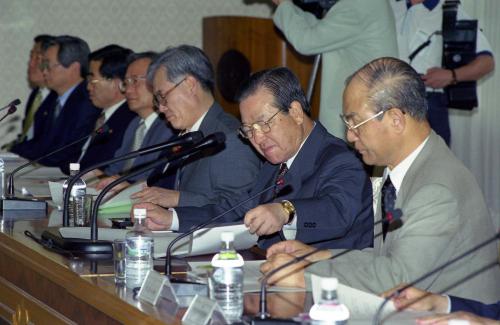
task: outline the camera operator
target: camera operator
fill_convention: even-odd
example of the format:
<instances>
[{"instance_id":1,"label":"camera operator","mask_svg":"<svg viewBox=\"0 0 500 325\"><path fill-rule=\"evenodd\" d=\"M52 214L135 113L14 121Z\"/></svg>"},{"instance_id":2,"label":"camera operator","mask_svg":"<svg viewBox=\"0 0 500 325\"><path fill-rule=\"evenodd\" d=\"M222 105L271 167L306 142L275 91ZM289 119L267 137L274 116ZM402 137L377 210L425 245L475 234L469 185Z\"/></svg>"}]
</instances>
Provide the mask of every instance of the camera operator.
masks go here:
<instances>
[{"instance_id":1,"label":"camera operator","mask_svg":"<svg viewBox=\"0 0 500 325\"><path fill-rule=\"evenodd\" d=\"M456 69L446 69L442 67L443 51L443 38L439 35L442 29L444 0L390 0L391 5L395 16L400 59L410 63L415 70L420 73L427 88L427 97L429 105L428 119L432 128L450 145L451 135L448 114L448 101L443 88L461 81L474 81L479 80L494 69L494 59L490 44L482 32L478 29L476 40L476 56L473 61ZM458 4L457 20L470 19ZM431 43L420 51L415 51L428 40ZM415 52L413 60L409 58Z\"/></svg>"}]
</instances>

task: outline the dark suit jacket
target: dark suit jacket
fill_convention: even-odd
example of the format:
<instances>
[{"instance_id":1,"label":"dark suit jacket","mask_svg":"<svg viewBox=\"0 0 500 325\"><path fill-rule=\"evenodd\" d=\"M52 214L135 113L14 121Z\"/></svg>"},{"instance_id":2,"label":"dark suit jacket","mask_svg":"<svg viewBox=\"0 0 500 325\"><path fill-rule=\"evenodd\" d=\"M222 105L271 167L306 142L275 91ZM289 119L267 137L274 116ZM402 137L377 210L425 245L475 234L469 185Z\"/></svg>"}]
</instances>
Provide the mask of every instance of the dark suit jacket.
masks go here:
<instances>
[{"instance_id":1,"label":"dark suit jacket","mask_svg":"<svg viewBox=\"0 0 500 325\"><path fill-rule=\"evenodd\" d=\"M500 320L500 301L496 303L492 304L485 304L472 300L450 296L451 304L451 312L459 311L463 311L472 313L482 317L498 320ZM492 283L491 285L498 285L498 283L496 284Z\"/></svg>"},{"instance_id":2,"label":"dark suit jacket","mask_svg":"<svg viewBox=\"0 0 500 325\"><path fill-rule=\"evenodd\" d=\"M174 133L172 129L167 125L165 121L158 116L147 132L142 143L141 148L143 148L164 142L170 139ZM132 145L136 130L140 122L141 118L138 116L132 120L124 134L120 148L116 151L114 156L117 157L129 153ZM146 155L138 156L134 161L131 170L138 168L157 159L161 152L155 152ZM105 174L110 176L122 173L125 165L125 161L121 161L108 166L104 171ZM129 179L129 182L133 182L146 179L152 171L148 171L144 173Z\"/></svg>"},{"instance_id":3,"label":"dark suit jacket","mask_svg":"<svg viewBox=\"0 0 500 325\"><path fill-rule=\"evenodd\" d=\"M176 188L180 193L179 206L202 206L208 204L217 204L224 200L247 193L254 183L261 164L260 160L249 144L243 142L238 136L239 121L233 116L225 112L219 104L214 102L206 114L200 126L199 130L206 136L216 132L222 132L227 136L224 145L213 150L207 150L187 160L171 164L176 167L181 166L178 173L179 182ZM165 185L171 185L172 176L166 176L170 183ZM150 177L148 184L152 183Z\"/></svg>"},{"instance_id":4,"label":"dark suit jacket","mask_svg":"<svg viewBox=\"0 0 500 325\"><path fill-rule=\"evenodd\" d=\"M373 246L373 218L371 182L365 172L361 163L343 141L331 135L318 121L313 130L297 155L284 178L285 186L274 201L279 202L284 199L290 200L296 209L297 225L296 240L327 248L361 248ZM259 172L254 186L250 193L231 198L217 206L213 205L196 208L188 207L176 209L179 219L180 231L185 231L194 225L226 210L247 198L261 191L275 182L279 167L266 162ZM225 216L224 221L228 222L242 219L247 211L260 204L272 202L273 191L269 190L244 206ZM261 246L266 248L273 243L280 240L278 233L261 238Z\"/></svg>"},{"instance_id":5,"label":"dark suit jacket","mask_svg":"<svg viewBox=\"0 0 500 325\"><path fill-rule=\"evenodd\" d=\"M128 108L127 102L125 102L117 108L105 123L105 125L109 127L109 132L104 134L100 134L94 137L90 143L84 155L80 161L80 168L82 170L96 164L113 158L116 151L120 148L125 131L130 123L137 115Z\"/></svg>"},{"instance_id":6,"label":"dark suit jacket","mask_svg":"<svg viewBox=\"0 0 500 325\"><path fill-rule=\"evenodd\" d=\"M61 110L59 115L55 121L53 119L54 109L56 104L57 96L51 98L50 102L46 101L41 106L36 114L37 120L41 122L40 128L35 129L35 137L31 140L26 142L27 147L22 156L28 159L36 159L63 146L92 133L96 120L100 113L100 110L93 106L89 98L86 86L86 82L82 81L73 91L68 98ZM80 155L81 148L85 142L83 139L81 142L41 160L40 163L47 166L55 167L66 168L69 163L76 162Z\"/></svg>"},{"instance_id":7,"label":"dark suit jacket","mask_svg":"<svg viewBox=\"0 0 500 325\"><path fill-rule=\"evenodd\" d=\"M51 90L48 96L44 99L39 108L35 114L33 123L34 129L33 138L19 143L15 143L10 150L12 152L24 157L30 156L30 154L35 143L41 139L39 138L43 135L43 131L46 127L43 124L47 122L46 116L50 110L50 107L53 107L55 105L55 101L58 97L57 93ZM25 116L23 120L23 126L30 107L36 95L38 88L35 88L30 94L26 106Z\"/></svg>"}]
</instances>

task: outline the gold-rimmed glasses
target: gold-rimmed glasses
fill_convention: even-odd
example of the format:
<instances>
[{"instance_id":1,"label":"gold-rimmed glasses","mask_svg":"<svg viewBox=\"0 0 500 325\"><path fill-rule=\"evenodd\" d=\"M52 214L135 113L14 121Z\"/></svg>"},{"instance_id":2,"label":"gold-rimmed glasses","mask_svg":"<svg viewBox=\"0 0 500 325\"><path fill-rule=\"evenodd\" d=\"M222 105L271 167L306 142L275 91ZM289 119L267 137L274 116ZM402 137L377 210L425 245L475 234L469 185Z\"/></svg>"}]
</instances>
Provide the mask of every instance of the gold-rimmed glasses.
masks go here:
<instances>
[{"instance_id":1,"label":"gold-rimmed glasses","mask_svg":"<svg viewBox=\"0 0 500 325\"><path fill-rule=\"evenodd\" d=\"M249 139L253 137L255 132L255 131L259 131L263 133L267 133L270 132L271 128L271 124L274 117L278 115L278 114L284 110L280 109L267 120L265 121L258 121L251 124L241 124L240 129L239 127L239 132L242 137Z\"/></svg>"},{"instance_id":2,"label":"gold-rimmed glasses","mask_svg":"<svg viewBox=\"0 0 500 325\"><path fill-rule=\"evenodd\" d=\"M141 75L137 76L133 76L125 78L124 79L124 80L120 82L119 87L119 88L121 92L125 92L128 86L129 87L130 86L137 87L138 83L146 80L146 76L144 75Z\"/></svg>"}]
</instances>

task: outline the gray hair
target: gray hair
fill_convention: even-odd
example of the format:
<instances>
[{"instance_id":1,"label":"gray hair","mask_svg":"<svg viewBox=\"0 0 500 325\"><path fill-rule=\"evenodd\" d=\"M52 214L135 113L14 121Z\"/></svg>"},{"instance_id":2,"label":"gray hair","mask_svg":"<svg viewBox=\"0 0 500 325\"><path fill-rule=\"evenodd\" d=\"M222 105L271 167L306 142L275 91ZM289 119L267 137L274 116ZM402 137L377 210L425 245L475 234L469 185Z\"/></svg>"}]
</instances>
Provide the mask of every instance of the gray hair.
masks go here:
<instances>
[{"instance_id":1,"label":"gray hair","mask_svg":"<svg viewBox=\"0 0 500 325\"><path fill-rule=\"evenodd\" d=\"M389 57L382 57L374 60L364 66L357 71L346 80L346 85L348 85L354 80L360 81L368 90L368 102L372 104L376 109L376 113L397 107L417 120L422 121L426 119L428 107L425 86L420 75L408 64L398 59Z\"/></svg>"},{"instance_id":2,"label":"gray hair","mask_svg":"<svg viewBox=\"0 0 500 325\"><path fill-rule=\"evenodd\" d=\"M156 58L150 65L148 69L147 78L148 83L151 84L157 71L161 68L164 67L168 73L166 77L170 82L177 83L184 77L187 75L194 77L201 85L203 89L212 93L214 90L214 75L213 68L206 54L200 49L196 47L188 45L183 45L176 47L169 47Z\"/></svg>"}]
</instances>

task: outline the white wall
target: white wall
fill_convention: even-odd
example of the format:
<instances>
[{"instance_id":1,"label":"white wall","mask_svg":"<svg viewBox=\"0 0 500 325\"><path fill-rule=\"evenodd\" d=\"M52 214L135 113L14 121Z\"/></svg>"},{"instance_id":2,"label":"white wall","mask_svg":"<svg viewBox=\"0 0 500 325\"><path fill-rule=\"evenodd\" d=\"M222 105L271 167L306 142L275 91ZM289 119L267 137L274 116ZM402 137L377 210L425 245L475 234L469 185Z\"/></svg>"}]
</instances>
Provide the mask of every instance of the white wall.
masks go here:
<instances>
[{"instance_id":1,"label":"white wall","mask_svg":"<svg viewBox=\"0 0 500 325\"><path fill-rule=\"evenodd\" d=\"M45 33L56 35L65 34L76 35L86 40L92 50L111 43L115 43L129 47L135 51L161 50L170 45L190 44L202 47L202 18L207 16L232 15L270 17L272 8L263 1L252 1L253 4L247 4L242 0L64 0L0 0L0 107L13 99L20 98L23 102L16 117L7 119L0 126L0 145L14 138L18 131L25 101L29 91L26 80L26 68L33 37L38 34Z\"/></svg>"}]
</instances>

